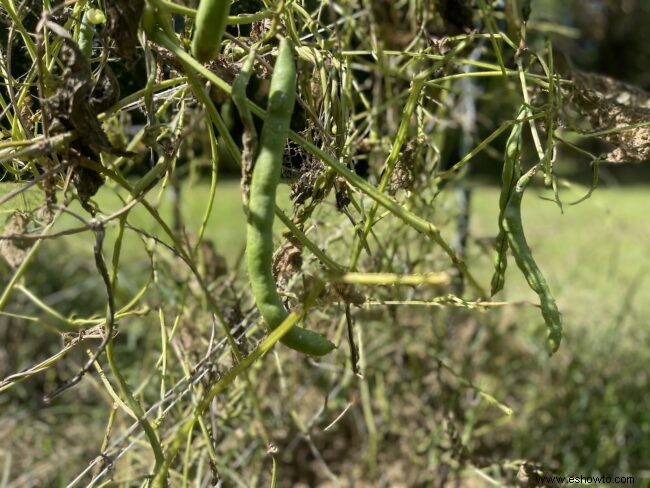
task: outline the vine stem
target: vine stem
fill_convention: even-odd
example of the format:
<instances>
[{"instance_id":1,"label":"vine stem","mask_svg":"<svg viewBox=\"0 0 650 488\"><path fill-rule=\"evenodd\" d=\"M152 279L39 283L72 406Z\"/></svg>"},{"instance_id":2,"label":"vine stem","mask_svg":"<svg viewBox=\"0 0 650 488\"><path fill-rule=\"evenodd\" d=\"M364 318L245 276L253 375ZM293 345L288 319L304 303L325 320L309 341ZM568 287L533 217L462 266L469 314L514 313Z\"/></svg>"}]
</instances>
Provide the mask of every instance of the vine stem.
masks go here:
<instances>
[{"instance_id":1,"label":"vine stem","mask_svg":"<svg viewBox=\"0 0 650 488\"><path fill-rule=\"evenodd\" d=\"M450 258L452 262L465 277L470 285L483 297L487 297L487 293L468 269L464 262L444 239L436 226L408 210L352 171L335 157L329 154L294 131L289 130L289 138L301 146L308 152L326 163L352 186L375 201L405 223L430 238L439 245ZM162 32L158 30L152 40L158 43L170 51L225 93L231 96L232 88L228 83L207 69ZM259 106L248 100L248 104L251 112L262 119L266 118L266 112Z\"/></svg>"}]
</instances>

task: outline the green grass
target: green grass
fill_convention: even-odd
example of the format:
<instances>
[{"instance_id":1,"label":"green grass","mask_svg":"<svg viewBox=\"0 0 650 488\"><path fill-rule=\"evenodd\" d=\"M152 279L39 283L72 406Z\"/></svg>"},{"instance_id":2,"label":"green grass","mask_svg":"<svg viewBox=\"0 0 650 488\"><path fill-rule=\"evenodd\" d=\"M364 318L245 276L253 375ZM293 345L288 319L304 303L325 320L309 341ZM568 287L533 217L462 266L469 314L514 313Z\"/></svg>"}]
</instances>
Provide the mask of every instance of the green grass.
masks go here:
<instances>
[{"instance_id":1,"label":"green grass","mask_svg":"<svg viewBox=\"0 0 650 488\"><path fill-rule=\"evenodd\" d=\"M643 286L650 268L645 243L650 242L650 222L645 216L645 187L599 188L591 198L577 205L564 205L564 213L552 202L540 200L540 196L551 197L548 193L532 189L524 199L522 213L526 233L531 249L558 300L568 326L605 327L619 326L628 321L637 322L650 313L650 287ZM242 207L239 183L235 180L223 180L218 183L214 205L206 230L206 237L213 242L216 250L225 257L229 266L235 265L245 246L246 218ZM492 186L475 186L472 195L471 233L473 238L490 238L496 236L499 190ZM209 186L205 181L184 185L181 192L183 217L187 232L195 236L201 223L209 196ZM506 289L501 295L512 301L535 300L535 295L527 286L523 277L510 258ZM482 283L490 283L492 254L475 244L470 251ZM163 235L144 209L137 207L130 215L130 223L159 236ZM93 237L86 233L73 238L66 238L66 247L75 253L90 256ZM133 235L129 235L123 251L127 263L145 258L144 245ZM99 205L105 212L118 209L122 203L110 191L101 191L97 197ZM169 222L172 205L171 192L162 194L161 214ZM281 184L279 204L285 208L289 206L288 187ZM64 216L57 228L77 225L73 218ZM563 196L568 202L576 200L581 194L576 189ZM35 194L30 193L24 198L28 208L36 205ZM276 234L285 230L283 225L276 221ZM151 200L157 198L157 192L152 192ZM110 250L110 238L104 248Z\"/></svg>"},{"instance_id":2,"label":"green grass","mask_svg":"<svg viewBox=\"0 0 650 488\"><path fill-rule=\"evenodd\" d=\"M557 298L569 324L576 322L607 327L618 320L640 318L650 312L650 287L642 286L650 267L645 244L650 241L650 222L645 216L644 198L647 191L644 187L599 188L591 198L577 205L565 205L563 214L554 203L540 200L540 196L551 196L533 189L524 199L522 210L525 231L532 251ZM224 180L218 183L213 211L206 230L206 237L213 241L216 248L232 266L244 248L246 220L242 207L238 181ZM493 237L497 234L498 189L491 186L476 186L472 192L471 235L476 238ZM183 215L188 230L196 232L201 222L209 192L209 186L203 182L182 189ZM510 258L506 289L503 296L510 300L535 300L535 294L529 289L514 262ZM470 253L479 263L478 271L483 283L490 283L492 255L474 245ZM156 227L141 208L133 213L134 223L155 232ZM288 187L282 184L279 203L288 208ZM164 197L163 215L171 210L171 200ZM579 194L576 190L564 196L567 202L575 200ZM282 224L276 221L277 233L284 230ZM107 203L102 194L100 202L103 209Z\"/></svg>"},{"instance_id":3,"label":"green grass","mask_svg":"<svg viewBox=\"0 0 650 488\"><path fill-rule=\"evenodd\" d=\"M468 354L477 370L464 371L466 358L450 363L487 392L514 409L514 414L492 423L482 423L501 412L488 406L477 408L483 428L467 421L469 445L478 451L496 448L500 455L548 462L563 475L576 468L576 474L599 473L603 467L625 469L623 457L644 450L644 440L629 437L631 432L646 432L650 425L643 404L632 400L632 392L647 385L644 371L650 358L646 347L650 334L644 319L650 311L650 289L644 285L649 265L645 255L650 236L650 224L644 215L645 187L599 188L590 199L576 206L566 205L562 214L554 203L538 200L548 192L531 189L523 201L523 220L530 247L557 298L565 319L565 339L558 353L549 359L544 352L544 325L538 310L534 306L506 308L503 313L475 314L479 327L496 327L489 340L473 352L460 347L448 354ZM419 339L430 331L418 329L431 321L439 326L447 314L403 306L398 315L405 334L390 328L388 316L359 310L357 326L365 336L368 358L366 372L373 397L384 399L373 407L382 423L381 437L392 428L401 433L405 405L401 403L399 388L413 374L414 396L429 395L417 374L417 361L432 345ZM61 265L48 263L57 273L41 272L35 263L26 277L39 282L60 275L61 284L69 293L66 302L52 304L61 313L71 313L60 307L89 302L89 289L100 312L103 307L103 289L92 263L93 236L87 232L44 243L41 252ZM246 220L242 207L238 180L222 180L218 184L214 206L205 234L232 269L244 249ZM490 248L478 244L496 236L499 191L496 187L475 185L472 196L470 266L486 286L490 280L493 256ZM121 348L125 369L140 379L140 373L153 370L151 349L156 347L157 330L152 313L146 320L125 320ZM130 232L124 240L120 277L123 301L130 297L148 277L149 263L145 247L152 244ZM183 221L189 236L197 234L209 196L209 184L203 181L184 185L181 194ZM510 258L505 290L495 298L535 303L537 299ZM130 224L162 237L160 230L140 206L129 217ZM108 186L97 195L97 204L107 214L123 205ZM57 334L46 334L34 323L28 345L37 337L57 347ZM165 299L164 279L148 293L145 303L155 307L155 296ZM162 194L161 214L170 223L173 199L168 192ZM421 443L429 442L433 427L421 429L422 417L415 427ZM184 327L205 335L206 320L191 320ZM115 231L109 231L104 252L109 263ZM345 261L348 249L330 247L330 255ZM59 229L79 225L75 219L66 216L56 225ZM288 209L288 187L282 184L280 205ZM409 357L413 364L395 369L395 358ZM381 405L395 402L395 412L383 414ZM33 208L39 203L32 193L27 198L27 208ZM562 193L568 202L580 196L578 191ZM289 362L284 364L286 375L299 374ZM616 442L627 435L630 440L623 450ZM345 405L341 404L328 413L333 419ZM77 457L85 462L95 454L81 453ZM512 446L504 451L500 438L506 438ZM579 452L582 443L595 454ZM277 243L283 225L276 223ZM385 441L386 456L394 457ZM155 201L158 192L151 191L149 198ZM631 459L632 464L639 467L643 461ZM338 355L347 355L345 343ZM78 286L70 277L80 275ZM158 252L159 260L171 253ZM34 384L32 380L24 383L25 389ZM90 374L85 386L94 383ZM104 428L101 419L95 429ZM390 428L394 413L396 425ZM598 442L591 440L598 433Z\"/></svg>"},{"instance_id":4,"label":"green grass","mask_svg":"<svg viewBox=\"0 0 650 488\"><path fill-rule=\"evenodd\" d=\"M540 200L541 195L550 199L550 192L533 189L524 199L522 210L524 225L529 244L557 299L565 321L565 349L583 347L599 349L620 336L635 338L643 324L643 317L650 315L650 287L643 285L650 267L645 243L650 242L650 223L644 216L644 195L646 191L643 187L599 188L591 198L577 205L565 205L563 214L554 202ZM216 250L225 257L230 269L236 264L245 246L246 219L242 208L239 182L234 180L223 180L218 183L213 210L206 229L206 237L213 241ZM477 239L494 237L497 232L497 222L499 190L492 186L476 186L472 193L471 235ZM188 231L196 233L202 220L209 193L209 184L202 182L185 186L181 192L183 218ZM505 290L496 298L537 303L537 297L529 288L510 256ZM487 287L492 273L492 252L474 245L470 250L470 266ZM527 307L516 311L518 322L541 330L542 322L538 309ZM133 223L158 234L156 226L141 207L133 213ZM131 246L126 246L125 259L141 259L145 256L142 244L131 235ZM288 187L281 184L278 204L289 209ZM584 192L583 187L563 193L566 203L577 200ZM167 218L171 210L171 199L168 193L163 195L162 213ZM76 240L75 252L90 252L89 242ZM111 208L102 193L99 200L102 208ZM285 229L276 219L276 236ZM536 345L542 348L542 337L537 332ZM624 341L627 347L634 347L634 341Z\"/></svg>"},{"instance_id":5,"label":"green grass","mask_svg":"<svg viewBox=\"0 0 650 488\"><path fill-rule=\"evenodd\" d=\"M623 326L631 332L637 327L645 327L644 319L650 312L650 287L644 285L650 266L647 256L647 243L650 239L650 221L645 217L644 205L647 189L643 187L625 187L621 188L603 188L596 191L592 197L578 205L565 205L563 215L554 203L539 200L540 193L532 193L525 197L522 210L523 221L529 244L557 299L564 316L569 342L575 341L576 346L593 337L601 338L603 333L623 334ZM479 187L474 191L472 205L472 232L474 236L493 236L496 232L496 217L498 210L498 189L491 187ZM534 296L511 258L504 295L511 300L535 300ZM568 201L576 200L576 193L563 197ZM486 280L490 267L482 266Z\"/></svg>"}]
</instances>

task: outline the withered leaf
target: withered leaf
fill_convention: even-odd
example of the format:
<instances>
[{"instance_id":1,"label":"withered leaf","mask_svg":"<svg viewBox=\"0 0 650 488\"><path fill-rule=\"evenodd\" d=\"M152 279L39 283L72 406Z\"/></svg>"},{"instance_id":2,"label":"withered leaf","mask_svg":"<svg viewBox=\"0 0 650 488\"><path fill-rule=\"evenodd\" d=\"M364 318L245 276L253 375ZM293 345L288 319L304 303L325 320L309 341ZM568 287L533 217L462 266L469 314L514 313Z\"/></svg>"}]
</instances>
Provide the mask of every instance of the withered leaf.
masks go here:
<instances>
[{"instance_id":1,"label":"withered leaf","mask_svg":"<svg viewBox=\"0 0 650 488\"><path fill-rule=\"evenodd\" d=\"M78 131L81 141L97 150L112 152L113 148L103 130L90 101L94 86L90 65L76 43L69 39L64 39L60 55L60 59L64 66L56 91L47 101L48 113L52 123L61 125L64 129L73 129Z\"/></svg>"},{"instance_id":2,"label":"withered leaf","mask_svg":"<svg viewBox=\"0 0 650 488\"><path fill-rule=\"evenodd\" d=\"M144 0L108 0L105 2L108 21L108 36L115 41L117 53L128 61L134 60L137 43L137 33L140 20L144 6Z\"/></svg>"},{"instance_id":3,"label":"withered leaf","mask_svg":"<svg viewBox=\"0 0 650 488\"><path fill-rule=\"evenodd\" d=\"M52 133L68 130L75 130L79 136L66 151L64 158L73 161L73 182L83 206L88 209L87 202L98 190L103 183L103 177L94 170L83 166L84 160L100 161L99 152L128 156L132 154L113 147L103 129L97 114L113 105L119 97L119 90L117 80L108 66L104 67L95 81L88 61L76 43L71 38L63 38L60 58L63 68L61 75L56 78L55 91L47 100L47 114Z\"/></svg>"},{"instance_id":4,"label":"withered leaf","mask_svg":"<svg viewBox=\"0 0 650 488\"><path fill-rule=\"evenodd\" d=\"M638 124L650 122L650 94L639 88L602 75L583 72L573 69L570 76L573 82L573 86L569 93L569 100L574 108L588 120L594 132L613 131L602 136L604 140L614 145L615 149L605 156L608 162L650 162L650 126L627 128Z\"/></svg>"},{"instance_id":5,"label":"withered leaf","mask_svg":"<svg viewBox=\"0 0 650 488\"><path fill-rule=\"evenodd\" d=\"M17 268L22 264L35 241L27 239L23 239L19 236L25 233L27 228L28 222L27 216L19 212L14 212L8 220L4 228L3 239L0 239L0 254L13 269ZM11 238L5 238L10 236L16 236Z\"/></svg>"},{"instance_id":6,"label":"withered leaf","mask_svg":"<svg viewBox=\"0 0 650 488\"><path fill-rule=\"evenodd\" d=\"M91 169L78 165L74 169L72 180L77 190L77 193L82 203L87 202L89 198L95 195L104 182L104 179L101 174Z\"/></svg>"},{"instance_id":7,"label":"withered leaf","mask_svg":"<svg viewBox=\"0 0 650 488\"><path fill-rule=\"evenodd\" d=\"M90 103L92 110L97 114L104 112L120 100L120 94L119 83L110 65L106 64L102 69L95 83L91 94Z\"/></svg>"}]
</instances>

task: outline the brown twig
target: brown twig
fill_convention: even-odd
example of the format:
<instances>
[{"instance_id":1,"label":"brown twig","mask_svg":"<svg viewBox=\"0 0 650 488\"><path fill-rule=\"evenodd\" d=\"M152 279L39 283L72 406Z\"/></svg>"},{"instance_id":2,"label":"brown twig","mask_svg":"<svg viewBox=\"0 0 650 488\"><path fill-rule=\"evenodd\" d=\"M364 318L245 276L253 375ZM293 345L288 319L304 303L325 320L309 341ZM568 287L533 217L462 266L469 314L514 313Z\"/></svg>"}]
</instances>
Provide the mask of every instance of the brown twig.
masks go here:
<instances>
[{"instance_id":1,"label":"brown twig","mask_svg":"<svg viewBox=\"0 0 650 488\"><path fill-rule=\"evenodd\" d=\"M83 377L90 369L98 358L105 350L107 345L113 336L114 330L114 321L115 307L113 293L109 274L102 253L103 243L105 235L104 223L93 219L90 223L92 229L95 233L96 238L94 248L95 263L98 271L105 285L107 296L107 316L103 340L90 358L76 375L52 392L46 395L43 399L45 403L50 403L54 398L81 381Z\"/></svg>"}]
</instances>

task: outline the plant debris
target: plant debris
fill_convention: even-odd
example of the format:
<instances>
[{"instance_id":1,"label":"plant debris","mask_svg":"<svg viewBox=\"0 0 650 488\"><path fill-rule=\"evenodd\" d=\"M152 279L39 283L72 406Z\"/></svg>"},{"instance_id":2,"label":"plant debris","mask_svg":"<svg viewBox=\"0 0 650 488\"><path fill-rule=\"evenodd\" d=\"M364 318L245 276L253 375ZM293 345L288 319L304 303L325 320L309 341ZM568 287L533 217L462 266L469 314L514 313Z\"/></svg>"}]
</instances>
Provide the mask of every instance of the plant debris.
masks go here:
<instances>
[{"instance_id":1,"label":"plant debris","mask_svg":"<svg viewBox=\"0 0 650 488\"><path fill-rule=\"evenodd\" d=\"M107 27L109 37L115 41L117 53L128 61L133 61L138 43L137 34L139 24L145 4L144 0L107 0L105 3L108 22Z\"/></svg>"},{"instance_id":2,"label":"plant debris","mask_svg":"<svg viewBox=\"0 0 650 488\"><path fill-rule=\"evenodd\" d=\"M132 155L114 147L109 140L102 127L97 115L111 106L119 99L119 89L114 75L106 65L95 80L89 63L76 43L70 39L64 37L60 57L63 68L61 75L56 79L56 90L46 101L48 121L52 135L74 129L80 136L71 144L63 158L75 162L72 179L82 204L88 211L87 202L96 193L103 183L103 178L96 170L88 168L88 162L100 162L99 152L105 152L118 155Z\"/></svg>"},{"instance_id":3,"label":"plant debris","mask_svg":"<svg viewBox=\"0 0 650 488\"><path fill-rule=\"evenodd\" d=\"M607 132L600 137L616 147L605 156L607 161L615 163L632 162L650 162L650 125L633 126L650 122L650 94L636 87L605 76L573 70L570 75L574 85L569 93L569 99L573 108L586 118L595 132Z\"/></svg>"},{"instance_id":4,"label":"plant debris","mask_svg":"<svg viewBox=\"0 0 650 488\"><path fill-rule=\"evenodd\" d=\"M17 268L22 264L35 241L29 239L25 239L18 237L26 232L29 221L28 217L23 212L14 212L9 218L5 227L5 231L2 237L0 237L0 254L13 269Z\"/></svg>"},{"instance_id":5,"label":"plant debris","mask_svg":"<svg viewBox=\"0 0 650 488\"><path fill-rule=\"evenodd\" d=\"M399 189L409 190L413 189L415 178L415 171L418 159L419 148L423 141L416 139L411 139L406 145L397 161L391 176L388 188L388 194L395 195Z\"/></svg>"},{"instance_id":6,"label":"plant debris","mask_svg":"<svg viewBox=\"0 0 650 488\"><path fill-rule=\"evenodd\" d=\"M292 276L300 271L303 262L301 245L298 243L288 242L275 253L273 260L273 274L284 281L288 281Z\"/></svg>"},{"instance_id":7,"label":"plant debris","mask_svg":"<svg viewBox=\"0 0 650 488\"><path fill-rule=\"evenodd\" d=\"M58 82L56 92L47 101L48 115L54 131L71 130L76 130L84 144L89 146L96 152L102 150L111 152L113 148L103 130L91 103L94 86L91 69L87 60L76 43L69 39L64 39L61 50L60 59L65 68Z\"/></svg>"}]
</instances>

